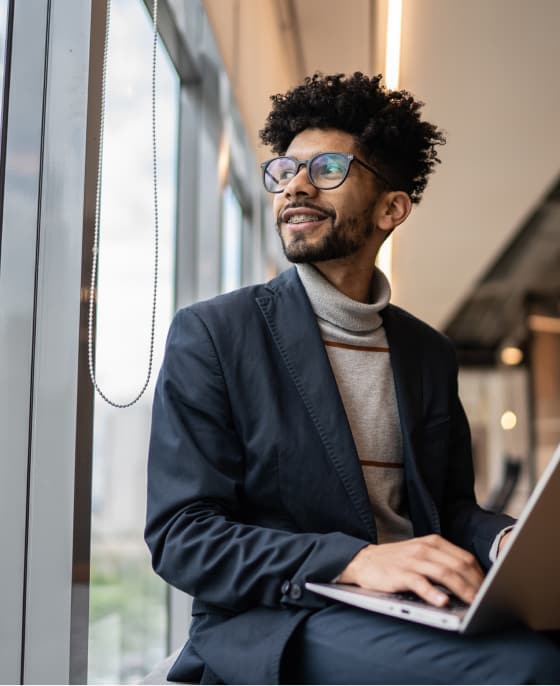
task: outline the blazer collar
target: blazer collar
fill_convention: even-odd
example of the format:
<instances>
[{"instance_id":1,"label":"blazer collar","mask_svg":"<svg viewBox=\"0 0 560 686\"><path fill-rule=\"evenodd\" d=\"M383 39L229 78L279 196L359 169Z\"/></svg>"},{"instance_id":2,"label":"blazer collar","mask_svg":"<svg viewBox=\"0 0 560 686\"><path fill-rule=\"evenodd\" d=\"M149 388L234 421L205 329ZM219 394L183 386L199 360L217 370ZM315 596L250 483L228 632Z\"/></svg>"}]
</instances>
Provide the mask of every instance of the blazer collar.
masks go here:
<instances>
[{"instance_id":1,"label":"blazer collar","mask_svg":"<svg viewBox=\"0 0 560 686\"><path fill-rule=\"evenodd\" d=\"M295 269L291 268L266 285L270 295L256 298L269 330L293 382L353 505L371 540L376 540L375 525L365 483L351 431L337 386L311 305Z\"/></svg>"}]
</instances>

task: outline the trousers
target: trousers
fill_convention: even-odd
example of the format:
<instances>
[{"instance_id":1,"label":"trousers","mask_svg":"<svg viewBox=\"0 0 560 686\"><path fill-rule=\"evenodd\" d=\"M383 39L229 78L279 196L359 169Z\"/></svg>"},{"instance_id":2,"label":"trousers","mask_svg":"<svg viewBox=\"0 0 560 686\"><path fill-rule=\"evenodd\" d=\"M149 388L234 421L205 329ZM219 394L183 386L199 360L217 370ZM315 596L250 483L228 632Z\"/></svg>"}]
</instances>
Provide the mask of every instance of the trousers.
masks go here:
<instances>
[{"instance_id":1,"label":"trousers","mask_svg":"<svg viewBox=\"0 0 560 686\"><path fill-rule=\"evenodd\" d=\"M281 677L282 683L326 684L560 684L560 647L548 636L523 627L477 636L465 636L339 604L333 604L310 616L302 625L288 644L283 662L284 668Z\"/></svg>"}]
</instances>

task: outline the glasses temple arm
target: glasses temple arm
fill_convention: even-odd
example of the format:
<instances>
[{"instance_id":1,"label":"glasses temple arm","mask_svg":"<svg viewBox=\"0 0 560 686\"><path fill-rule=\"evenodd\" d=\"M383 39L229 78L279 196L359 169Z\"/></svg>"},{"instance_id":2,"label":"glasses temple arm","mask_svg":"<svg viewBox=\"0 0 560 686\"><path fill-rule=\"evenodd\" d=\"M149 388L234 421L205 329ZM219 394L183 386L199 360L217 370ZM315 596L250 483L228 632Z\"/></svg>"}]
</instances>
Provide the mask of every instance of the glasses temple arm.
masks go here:
<instances>
[{"instance_id":1,"label":"glasses temple arm","mask_svg":"<svg viewBox=\"0 0 560 686\"><path fill-rule=\"evenodd\" d=\"M266 167L264 170L264 174L269 177L277 184L279 184L279 180L274 177L268 170Z\"/></svg>"},{"instance_id":2,"label":"glasses temple arm","mask_svg":"<svg viewBox=\"0 0 560 686\"><path fill-rule=\"evenodd\" d=\"M384 175L383 175L376 169L370 165L355 157L352 159L357 162L367 169L373 173L389 187L392 186Z\"/></svg>"}]
</instances>

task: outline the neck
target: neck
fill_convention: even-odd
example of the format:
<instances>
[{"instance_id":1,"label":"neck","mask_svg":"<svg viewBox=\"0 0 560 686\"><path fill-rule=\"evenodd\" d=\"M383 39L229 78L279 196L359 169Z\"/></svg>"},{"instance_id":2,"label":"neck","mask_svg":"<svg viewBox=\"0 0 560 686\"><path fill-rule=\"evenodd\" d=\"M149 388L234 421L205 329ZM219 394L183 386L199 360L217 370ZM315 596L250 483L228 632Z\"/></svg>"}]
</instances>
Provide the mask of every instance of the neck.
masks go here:
<instances>
[{"instance_id":1,"label":"neck","mask_svg":"<svg viewBox=\"0 0 560 686\"><path fill-rule=\"evenodd\" d=\"M370 290L372 278L375 266L375 260L363 266L358 267L354 264L341 264L340 260L332 261L328 261L313 263L316 269L336 288L345 295L353 300L364 303L368 303L370 299Z\"/></svg>"}]
</instances>

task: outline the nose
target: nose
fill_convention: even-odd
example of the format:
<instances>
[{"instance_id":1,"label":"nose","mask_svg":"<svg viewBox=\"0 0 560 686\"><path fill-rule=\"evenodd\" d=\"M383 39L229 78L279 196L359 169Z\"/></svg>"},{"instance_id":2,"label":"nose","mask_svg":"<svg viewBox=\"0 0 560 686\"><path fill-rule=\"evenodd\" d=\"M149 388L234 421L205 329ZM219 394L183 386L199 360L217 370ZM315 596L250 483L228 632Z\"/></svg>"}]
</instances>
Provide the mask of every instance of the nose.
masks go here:
<instances>
[{"instance_id":1,"label":"nose","mask_svg":"<svg viewBox=\"0 0 560 686\"><path fill-rule=\"evenodd\" d=\"M311 183L309 180L305 164L301 164L297 172L284 188L284 196L292 198L301 195L312 196L316 194L317 190Z\"/></svg>"}]
</instances>

